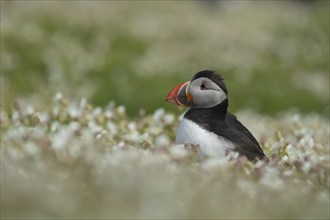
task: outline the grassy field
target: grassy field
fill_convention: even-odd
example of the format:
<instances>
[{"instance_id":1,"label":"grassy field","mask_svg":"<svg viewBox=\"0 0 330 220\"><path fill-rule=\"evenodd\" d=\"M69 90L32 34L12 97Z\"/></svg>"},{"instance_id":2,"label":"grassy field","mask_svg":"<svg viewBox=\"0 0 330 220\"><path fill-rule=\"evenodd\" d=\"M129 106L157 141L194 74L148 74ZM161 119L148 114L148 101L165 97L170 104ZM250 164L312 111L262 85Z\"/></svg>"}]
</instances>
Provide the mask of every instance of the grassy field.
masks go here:
<instances>
[{"instance_id":1,"label":"grassy field","mask_svg":"<svg viewBox=\"0 0 330 220\"><path fill-rule=\"evenodd\" d=\"M330 194L329 59L329 1L305 4L282 1L227 1L214 5L199 2L149 1L1 1L1 34L0 81L1 103L0 107L1 139L1 218L28 218L153 219L330 219ZM189 80L194 73L203 69L213 69L223 75L229 88L230 109L251 131L259 141L268 158L254 164L233 153L223 158L202 157L197 146L178 145L173 142L176 128L184 110L163 102L167 92L178 83Z\"/></svg>"},{"instance_id":2,"label":"grassy field","mask_svg":"<svg viewBox=\"0 0 330 220\"><path fill-rule=\"evenodd\" d=\"M1 89L3 106L10 110L13 100L20 100L45 106L58 90L70 98L85 97L94 104L104 106L111 100L126 106L129 115L135 116L140 108L145 108L149 114L160 107L175 111L177 109L164 103L164 98L169 90L179 82L188 80L197 72L204 69L214 69L224 76L228 85L230 94L230 110L251 109L260 113L273 114L293 108L304 113L313 112L328 116L329 108L329 5L327 1L307 6L300 4L279 3L269 1L245 3L240 2L212 7L196 2L80 2L50 1L46 2L34 1L1 1Z\"/></svg>"}]
</instances>

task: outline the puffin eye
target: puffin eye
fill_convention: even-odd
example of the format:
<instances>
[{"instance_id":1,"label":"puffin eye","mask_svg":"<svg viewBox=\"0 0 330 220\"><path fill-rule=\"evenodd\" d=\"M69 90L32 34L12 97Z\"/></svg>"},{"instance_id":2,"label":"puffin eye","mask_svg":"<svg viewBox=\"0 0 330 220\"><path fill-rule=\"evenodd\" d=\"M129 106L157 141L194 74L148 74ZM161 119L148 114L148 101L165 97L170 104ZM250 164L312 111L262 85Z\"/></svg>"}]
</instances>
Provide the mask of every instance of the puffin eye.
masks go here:
<instances>
[{"instance_id":1,"label":"puffin eye","mask_svg":"<svg viewBox=\"0 0 330 220\"><path fill-rule=\"evenodd\" d=\"M201 90L205 90L206 88L206 86L203 82L200 87Z\"/></svg>"}]
</instances>

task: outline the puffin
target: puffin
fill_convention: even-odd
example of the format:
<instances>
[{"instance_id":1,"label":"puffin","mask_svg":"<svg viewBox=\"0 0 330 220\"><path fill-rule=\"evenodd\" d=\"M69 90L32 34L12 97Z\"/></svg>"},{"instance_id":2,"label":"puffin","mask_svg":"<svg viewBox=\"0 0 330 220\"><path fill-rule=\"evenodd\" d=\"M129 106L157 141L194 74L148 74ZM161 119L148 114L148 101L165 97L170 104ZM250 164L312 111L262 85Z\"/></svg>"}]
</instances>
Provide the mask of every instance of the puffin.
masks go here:
<instances>
[{"instance_id":1,"label":"puffin","mask_svg":"<svg viewBox=\"0 0 330 220\"><path fill-rule=\"evenodd\" d=\"M223 77L215 72L210 70L204 70L195 74L191 80L180 84L174 87L167 95L165 101L180 106L190 107L184 115L178 126L176 136L176 143L198 145L202 153L208 156L213 156L222 158L226 156L228 152L233 151L238 152L239 156L243 156L252 161L263 159L265 155L257 140L245 126L238 120L236 116L228 112L228 90L225 84Z\"/></svg>"}]
</instances>

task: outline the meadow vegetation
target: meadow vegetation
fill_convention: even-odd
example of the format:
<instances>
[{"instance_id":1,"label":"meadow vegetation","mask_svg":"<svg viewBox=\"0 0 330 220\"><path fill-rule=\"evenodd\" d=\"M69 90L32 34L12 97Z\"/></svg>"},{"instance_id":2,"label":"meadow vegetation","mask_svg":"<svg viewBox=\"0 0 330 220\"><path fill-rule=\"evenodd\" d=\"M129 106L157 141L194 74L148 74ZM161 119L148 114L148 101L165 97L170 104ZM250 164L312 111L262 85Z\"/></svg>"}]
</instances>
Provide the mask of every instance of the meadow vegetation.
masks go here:
<instances>
[{"instance_id":1,"label":"meadow vegetation","mask_svg":"<svg viewBox=\"0 0 330 220\"><path fill-rule=\"evenodd\" d=\"M257 219L329 219L330 194L329 61L329 2L323 1L308 5L283 1L227 1L215 6L197 2L124 1L1 1L1 35L0 80L1 104L0 108L1 142L1 218L37 218L170 219L228 219L232 218ZM167 92L178 83L189 80L194 73L203 69L212 69L222 74L229 89L230 110L247 126L259 141L267 156L265 160L252 163L232 152L224 158L205 157L201 154L198 146L174 144L176 127L186 109L179 109L164 102Z\"/></svg>"},{"instance_id":2,"label":"meadow vegetation","mask_svg":"<svg viewBox=\"0 0 330 220\"><path fill-rule=\"evenodd\" d=\"M194 73L204 69L215 70L223 75L228 85L230 94L230 109L234 111L249 108L262 113L273 114L293 108L304 113L315 112L327 116L329 111L329 8L326 2L308 6L285 3L263 2L246 4L242 3L225 4L212 8L197 2L103 2L99 3L83 2L38 2L10 1L1 3L1 89L3 105L9 110L13 100L21 99L42 106L47 105L54 94L59 91L68 97L86 97L91 103L104 107L112 100L127 107L128 114L135 116L141 107L151 113L160 107L175 111L177 109L164 103L164 98L169 90L178 83L191 79Z\"/></svg>"}]
</instances>

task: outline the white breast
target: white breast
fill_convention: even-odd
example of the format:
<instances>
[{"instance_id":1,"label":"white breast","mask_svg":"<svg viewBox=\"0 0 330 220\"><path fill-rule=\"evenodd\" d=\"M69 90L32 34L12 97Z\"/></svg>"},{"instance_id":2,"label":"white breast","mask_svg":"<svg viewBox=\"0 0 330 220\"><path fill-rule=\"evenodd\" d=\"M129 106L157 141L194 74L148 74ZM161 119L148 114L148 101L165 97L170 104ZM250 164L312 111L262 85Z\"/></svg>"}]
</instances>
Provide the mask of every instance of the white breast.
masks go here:
<instances>
[{"instance_id":1,"label":"white breast","mask_svg":"<svg viewBox=\"0 0 330 220\"><path fill-rule=\"evenodd\" d=\"M224 157L227 149L231 149L234 148L234 144L230 141L226 139L204 129L193 121L183 118L181 121L177 130L176 141L178 143L186 143L200 145L202 152L209 156Z\"/></svg>"}]
</instances>

